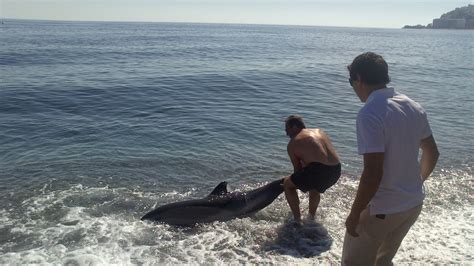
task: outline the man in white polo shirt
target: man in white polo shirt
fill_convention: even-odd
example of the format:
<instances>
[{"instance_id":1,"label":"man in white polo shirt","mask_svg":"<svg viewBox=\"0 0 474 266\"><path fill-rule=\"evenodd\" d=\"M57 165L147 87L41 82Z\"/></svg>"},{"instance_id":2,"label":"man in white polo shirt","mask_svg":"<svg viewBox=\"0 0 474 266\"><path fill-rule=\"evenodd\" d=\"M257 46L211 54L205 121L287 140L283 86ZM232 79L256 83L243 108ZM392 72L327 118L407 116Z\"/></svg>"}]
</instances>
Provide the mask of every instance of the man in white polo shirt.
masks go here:
<instances>
[{"instance_id":1,"label":"man in white polo shirt","mask_svg":"<svg viewBox=\"0 0 474 266\"><path fill-rule=\"evenodd\" d=\"M418 103L386 86L389 82L388 65L380 55L369 52L357 56L348 67L350 77L349 81L356 94L365 105L359 112L357 118L357 131L358 153L363 155L364 166L356 196L346 223L346 232L343 248L342 265L390 265L403 239L420 214L424 197L423 183L434 169L439 155L424 109ZM420 147L422 151L420 162L418 158Z\"/></svg>"}]
</instances>

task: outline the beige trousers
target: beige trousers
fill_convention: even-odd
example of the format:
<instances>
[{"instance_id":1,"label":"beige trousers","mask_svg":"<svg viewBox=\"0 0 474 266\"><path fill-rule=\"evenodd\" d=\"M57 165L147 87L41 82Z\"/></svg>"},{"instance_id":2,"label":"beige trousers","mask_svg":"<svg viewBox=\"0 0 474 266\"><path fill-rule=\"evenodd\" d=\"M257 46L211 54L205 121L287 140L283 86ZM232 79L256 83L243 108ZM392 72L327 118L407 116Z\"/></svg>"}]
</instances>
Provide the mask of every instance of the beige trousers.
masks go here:
<instances>
[{"instance_id":1,"label":"beige trousers","mask_svg":"<svg viewBox=\"0 0 474 266\"><path fill-rule=\"evenodd\" d=\"M370 215L367 208L360 214L359 224L356 229L359 237L353 237L346 232L343 246L342 261L342 265L392 265L392 260L396 253L403 239L417 219L422 209L422 205L418 206L403 212L385 215L383 219Z\"/></svg>"}]
</instances>

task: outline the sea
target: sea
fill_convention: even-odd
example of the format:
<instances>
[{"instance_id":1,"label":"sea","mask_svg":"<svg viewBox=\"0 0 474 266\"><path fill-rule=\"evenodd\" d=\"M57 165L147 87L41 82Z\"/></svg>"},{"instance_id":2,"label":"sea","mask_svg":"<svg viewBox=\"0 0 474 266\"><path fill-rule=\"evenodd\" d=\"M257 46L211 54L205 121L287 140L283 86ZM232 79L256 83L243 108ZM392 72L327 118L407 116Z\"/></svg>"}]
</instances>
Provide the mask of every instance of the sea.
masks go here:
<instances>
[{"instance_id":1,"label":"sea","mask_svg":"<svg viewBox=\"0 0 474 266\"><path fill-rule=\"evenodd\" d=\"M426 197L421 215L406 237L394 259L395 264L471 264L474 260L474 182L473 174L474 100L474 31L454 30L422 30L268 25L110 22L80 22L4 20L0 30L0 264L104 265L199 264L336 264L340 262L345 228L344 223L355 195L362 166L356 147L355 121L358 110L363 106L348 83L347 65L360 53L371 51L381 54L389 64L390 86L420 103L425 109L441 154L437 167L425 185ZM188 227L179 227L140 221L141 216L156 207L168 203L205 197L220 181L228 181L230 191L248 191L290 174L293 168L286 152L287 139L283 119L292 114L302 115L308 127L321 128L328 134L341 158L343 174L338 183L323 194L315 221L300 228L292 226L292 216L283 194L267 207L250 217ZM302 213L307 214L308 195L300 193Z\"/></svg>"}]
</instances>

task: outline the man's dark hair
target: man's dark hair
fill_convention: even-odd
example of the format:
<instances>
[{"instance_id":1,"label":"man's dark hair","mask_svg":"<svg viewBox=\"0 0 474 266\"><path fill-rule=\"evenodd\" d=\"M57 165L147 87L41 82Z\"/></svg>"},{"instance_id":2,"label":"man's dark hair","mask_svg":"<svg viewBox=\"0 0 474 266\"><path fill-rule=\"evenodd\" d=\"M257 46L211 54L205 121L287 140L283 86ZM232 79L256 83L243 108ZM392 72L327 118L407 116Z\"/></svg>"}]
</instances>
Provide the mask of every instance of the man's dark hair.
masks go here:
<instances>
[{"instance_id":1,"label":"man's dark hair","mask_svg":"<svg viewBox=\"0 0 474 266\"><path fill-rule=\"evenodd\" d=\"M303 117L296 115L292 115L285 119L285 123L287 127L291 128L296 126L298 128L306 128L306 127L303 121Z\"/></svg>"},{"instance_id":2,"label":"man's dark hair","mask_svg":"<svg viewBox=\"0 0 474 266\"><path fill-rule=\"evenodd\" d=\"M355 81L358 80L358 76L360 77L360 81L369 85L388 84L390 80L388 73L388 66L386 62L383 57L375 53L371 52L366 52L356 57L353 61L347 68L349 70L350 78Z\"/></svg>"}]
</instances>

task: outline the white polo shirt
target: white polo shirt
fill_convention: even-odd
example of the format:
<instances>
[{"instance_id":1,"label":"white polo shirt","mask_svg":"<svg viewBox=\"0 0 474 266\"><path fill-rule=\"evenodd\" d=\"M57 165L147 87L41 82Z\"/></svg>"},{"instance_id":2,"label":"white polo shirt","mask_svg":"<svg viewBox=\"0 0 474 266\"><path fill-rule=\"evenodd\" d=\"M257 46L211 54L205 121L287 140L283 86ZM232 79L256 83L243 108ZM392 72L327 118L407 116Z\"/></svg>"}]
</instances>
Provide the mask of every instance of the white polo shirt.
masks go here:
<instances>
[{"instance_id":1,"label":"white polo shirt","mask_svg":"<svg viewBox=\"0 0 474 266\"><path fill-rule=\"evenodd\" d=\"M418 160L420 141L432 135L425 111L421 105L402 94L395 92L393 88L384 88L372 92L368 98L363 108L359 111L357 119L357 137L359 154L384 152L383 176L379 188L369 204L370 215L398 213L422 204L424 197L423 183L420 172L420 165Z\"/></svg>"}]
</instances>

